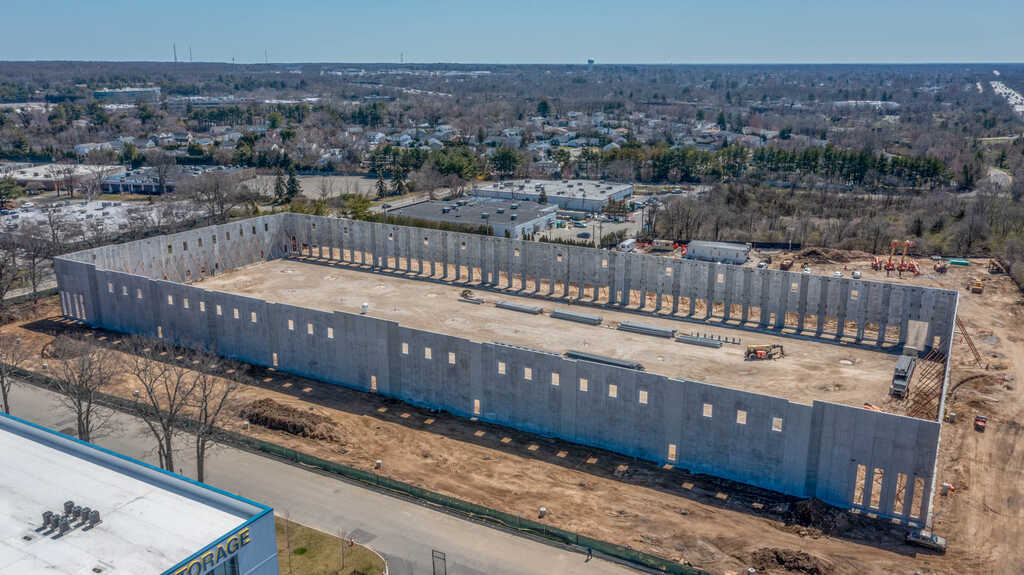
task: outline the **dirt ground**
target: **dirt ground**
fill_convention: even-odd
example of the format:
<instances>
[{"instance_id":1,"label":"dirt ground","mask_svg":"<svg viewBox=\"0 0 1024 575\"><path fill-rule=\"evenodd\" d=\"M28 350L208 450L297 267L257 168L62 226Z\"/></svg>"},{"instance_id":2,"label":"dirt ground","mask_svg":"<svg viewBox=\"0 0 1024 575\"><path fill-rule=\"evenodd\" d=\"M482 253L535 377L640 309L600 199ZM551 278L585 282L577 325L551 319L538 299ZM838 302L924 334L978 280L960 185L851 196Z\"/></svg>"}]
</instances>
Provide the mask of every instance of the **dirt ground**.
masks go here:
<instances>
[{"instance_id":1,"label":"dirt ground","mask_svg":"<svg viewBox=\"0 0 1024 575\"><path fill-rule=\"evenodd\" d=\"M369 315L398 322L404 326L459 336L485 342L495 341L556 352L575 350L641 362L649 372L785 397L793 401L808 404L815 399L860 406L869 401L879 406L886 402L889 385L897 357L888 353L832 344L757 334L720 325L712 328L670 319L639 317L635 314L479 291L474 295L485 300L483 305L468 304L459 300L463 286L420 281L326 264L289 260L274 260L207 278L196 284L200 287L328 311L336 310L359 313L363 302L370 304ZM716 349L680 343L675 340L615 330L618 321L630 321L674 329L682 333L705 333L741 341ZM744 361L744 350L747 343L784 345L786 357L772 361ZM600 327L554 319L548 313L555 308L600 315L605 321ZM535 315L494 307L497 300L544 308L546 313Z\"/></svg>"},{"instance_id":2,"label":"dirt ground","mask_svg":"<svg viewBox=\"0 0 1024 575\"><path fill-rule=\"evenodd\" d=\"M961 414L956 424L943 426L938 481L951 483L957 489L948 496L935 496L935 531L949 540L949 552L943 556L901 543L905 526L806 504L776 493L658 466L611 453L410 407L401 402L256 368L256 383L240 387L227 426L241 431L240 407L263 397L333 420L339 441L316 441L252 425L247 433L369 471L378 458L384 462L384 472L406 482L527 517L535 517L538 506L547 507L551 524L688 563L712 572L739 574L754 566L768 573L1022 573L1024 550L1018 543L1024 530L1022 462L1018 448L1024 406L1017 383L1024 374L1023 346L1021 293L1006 276L989 276L982 267L954 268L946 275L926 274L916 278L890 279L961 290L960 314L990 370L979 369L966 345L956 338L951 385L978 374L949 394L950 410ZM7 325L3 331L18 332L28 344L40 347L56 333L81 329L61 319L53 299L37 315L52 318ZM884 272L873 272L865 259L852 262L813 264L815 273L861 269L867 278L884 279ZM117 334L82 329L86 336L116 348ZM973 413L989 415L989 429L983 434L971 430ZM965 285L976 275L985 279L985 294L970 294ZM132 385L116 379L109 391L129 396Z\"/></svg>"}]
</instances>

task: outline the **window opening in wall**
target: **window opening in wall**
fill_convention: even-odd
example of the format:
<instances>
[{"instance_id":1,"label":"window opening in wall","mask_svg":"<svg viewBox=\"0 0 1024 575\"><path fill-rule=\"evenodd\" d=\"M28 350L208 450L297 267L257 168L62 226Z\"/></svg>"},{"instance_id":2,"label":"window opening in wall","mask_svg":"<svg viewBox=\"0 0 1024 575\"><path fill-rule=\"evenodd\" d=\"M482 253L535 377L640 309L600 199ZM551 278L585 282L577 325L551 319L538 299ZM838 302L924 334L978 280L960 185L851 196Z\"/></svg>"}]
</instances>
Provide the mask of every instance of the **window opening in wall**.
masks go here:
<instances>
[{"instance_id":1,"label":"window opening in wall","mask_svg":"<svg viewBox=\"0 0 1024 575\"><path fill-rule=\"evenodd\" d=\"M212 241L212 244L217 244L217 237L216 235L212 235L211 237Z\"/></svg>"},{"instance_id":2,"label":"window opening in wall","mask_svg":"<svg viewBox=\"0 0 1024 575\"><path fill-rule=\"evenodd\" d=\"M523 376L524 380L531 381L532 381L533 377L532 376L532 368L530 367L524 367L523 372Z\"/></svg>"},{"instance_id":3,"label":"window opening in wall","mask_svg":"<svg viewBox=\"0 0 1024 575\"><path fill-rule=\"evenodd\" d=\"M330 339L334 339L334 331L333 327L328 327L327 330L327 338Z\"/></svg>"},{"instance_id":4,"label":"window opening in wall","mask_svg":"<svg viewBox=\"0 0 1024 575\"><path fill-rule=\"evenodd\" d=\"M551 385L556 387L560 385L560 377L559 373L555 372L551 372Z\"/></svg>"},{"instance_id":5,"label":"window opening in wall","mask_svg":"<svg viewBox=\"0 0 1024 575\"><path fill-rule=\"evenodd\" d=\"M183 241L183 251L188 251L188 245L187 241Z\"/></svg>"},{"instance_id":6,"label":"window opening in wall","mask_svg":"<svg viewBox=\"0 0 1024 575\"><path fill-rule=\"evenodd\" d=\"M122 286L122 296L128 296L128 287L126 286Z\"/></svg>"},{"instance_id":7,"label":"window opening in wall","mask_svg":"<svg viewBox=\"0 0 1024 575\"><path fill-rule=\"evenodd\" d=\"M202 246L203 248L203 241L201 237L199 238L197 238L197 246L201 248Z\"/></svg>"},{"instance_id":8,"label":"window opening in wall","mask_svg":"<svg viewBox=\"0 0 1024 575\"><path fill-rule=\"evenodd\" d=\"M480 415L481 411L480 400L478 399L474 399L473 404L473 414L476 415Z\"/></svg>"},{"instance_id":9,"label":"window opening in wall","mask_svg":"<svg viewBox=\"0 0 1024 575\"><path fill-rule=\"evenodd\" d=\"M239 312L238 308L233 308L233 319L239 319Z\"/></svg>"},{"instance_id":10,"label":"window opening in wall","mask_svg":"<svg viewBox=\"0 0 1024 575\"><path fill-rule=\"evenodd\" d=\"M601 267L604 268L608 268L608 260L606 259L602 259L601 263Z\"/></svg>"},{"instance_id":11,"label":"window opening in wall","mask_svg":"<svg viewBox=\"0 0 1024 575\"><path fill-rule=\"evenodd\" d=\"M644 405L648 404L648 390L639 390L638 397L638 403Z\"/></svg>"},{"instance_id":12,"label":"window opening in wall","mask_svg":"<svg viewBox=\"0 0 1024 575\"><path fill-rule=\"evenodd\" d=\"M717 283L724 283L724 274L722 273L718 273L716 279Z\"/></svg>"},{"instance_id":13,"label":"window opening in wall","mask_svg":"<svg viewBox=\"0 0 1024 575\"><path fill-rule=\"evenodd\" d=\"M455 353L453 352L449 352L448 355L448 362L451 366L456 364L456 360Z\"/></svg>"},{"instance_id":14,"label":"window opening in wall","mask_svg":"<svg viewBox=\"0 0 1024 575\"><path fill-rule=\"evenodd\" d=\"M432 359L432 349L429 347L425 347L424 350L424 359L428 360Z\"/></svg>"},{"instance_id":15,"label":"window opening in wall","mask_svg":"<svg viewBox=\"0 0 1024 575\"><path fill-rule=\"evenodd\" d=\"M226 240L230 241L231 239L230 233L228 230L226 233Z\"/></svg>"},{"instance_id":16,"label":"window opening in wall","mask_svg":"<svg viewBox=\"0 0 1024 575\"><path fill-rule=\"evenodd\" d=\"M294 331L294 320L292 319L288 319L287 322L287 326L289 331Z\"/></svg>"},{"instance_id":17,"label":"window opening in wall","mask_svg":"<svg viewBox=\"0 0 1024 575\"><path fill-rule=\"evenodd\" d=\"M182 299L182 305L184 309L189 309L190 307L189 300L187 297Z\"/></svg>"},{"instance_id":18,"label":"window opening in wall","mask_svg":"<svg viewBox=\"0 0 1024 575\"><path fill-rule=\"evenodd\" d=\"M256 312L251 312L250 315L250 319L251 323L256 324L257 322L257 316Z\"/></svg>"},{"instance_id":19,"label":"window opening in wall","mask_svg":"<svg viewBox=\"0 0 1024 575\"><path fill-rule=\"evenodd\" d=\"M109 282L108 283L108 292L112 294L114 293L114 287L113 283Z\"/></svg>"},{"instance_id":20,"label":"window opening in wall","mask_svg":"<svg viewBox=\"0 0 1024 575\"><path fill-rule=\"evenodd\" d=\"M307 323L307 335L314 335L314 327L313 323Z\"/></svg>"},{"instance_id":21,"label":"window opening in wall","mask_svg":"<svg viewBox=\"0 0 1024 575\"><path fill-rule=\"evenodd\" d=\"M168 244L167 248L167 252L168 254L172 254L173 252L173 246L169 244Z\"/></svg>"},{"instance_id":22,"label":"window opening in wall","mask_svg":"<svg viewBox=\"0 0 1024 575\"><path fill-rule=\"evenodd\" d=\"M783 429L783 418L779 417L772 417L771 430L775 432L781 432Z\"/></svg>"},{"instance_id":23,"label":"window opening in wall","mask_svg":"<svg viewBox=\"0 0 1024 575\"><path fill-rule=\"evenodd\" d=\"M589 389L589 382L587 378L582 378L582 376L579 380L579 390L582 392L587 392Z\"/></svg>"},{"instance_id":24,"label":"window opening in wall","mask_svg":"<svg viewBox=\"0 0 1024 575\"><path fill-rule=\"evenodd\" d=\"M136 299L141 300L143 299L143 294L141 288L137 288L136 293Z\"/></svg>"},{"instance_id":25,"label":"window opening in wall","mask_svg":"<svg viewBox=\"0 0 1024 575\"><path fill-rule=\"evenodd\" d=\"M163 338L163 335L162 326L157 326L157 332L158 338Z\"/></svg>"},{"instance_id":26,"label":"window opening in wall","mask_svg":"<svg viewBox=\"0 0 1024 575\"><path fill-rule=\"evenodd\" d=\"M507 374L506 373L506 363L503 361L498 361L497 366L498 374L503 375Z\"/></svg>"},{"instance_id":27,"label":"window opening in wall","mask_svg":"<svg viewBox=\"0 0 1024 575\"><path fill-rule=\"evenodd\" d=\"M168 305L172 305L174 304L173 295L170 295L170 293L167 297L167 301Z\"/></svg>"},{"instance_id":28,"label":"window opening in wall","mask_svg":"<svg viewBox=\"0 0 1024 575\"><path fill-rule=\"evenodd\" d=\"M424 246L429 245L429 238L425 237L424 236L423 242Z\"/></svg>"},{"instance_id":29,"label":"window opening in wall","mask_svg":"<svg viewBox=\"0 0 1024 575\"><path fill-rule=\"evenodd\" d=\"M703 417L710 418L713 416L713 408L712 404L708 403L704 403L703 406L702 413Z\"/></svg>"},{"instance_id":30,"label":"window opening in wall","mask_svg":"<svg viewBox=\"0 0 1024 575\"><path fill-rule=\"evenodd\" d=\"M920 518L922 513L924 489L925 487L924 479L920 477L915 476L913 485L914 489L910 512L910 516L913 518Z\"/></svg>"},{"instance_id":31,"label":"window opening in wall","mask_svg":"<svg viewBox=\"0 0 1024 575\"><path fill-rule=\"evenodd\" d=\"M893 506L893 513L897 515L902 515L905 513L904 508L905 497L907 485L907 475L903 473L897 473L897 481Z\"/></svg>"},{"instance_id":32,"label":"window opening in wall","mask_svg":"<svg viewBox=\"0 0 1024 575\"><path fill-rule=\"evenodd\" d=\"M264 230L265 232L269 231L269 227L268 223L264 223L263 226L264 226Z\"/></svg>"},{"instance_id":33,"label":"window opening in wall","mask_svg":"<svg viewBox=\"0 0 1024 575\"><path fill-rule=\"evenodd\" d=\"M861 507L864 503L864 495L865 483L867 479L867 471L866 466L862 464L858 464L857 466L855 478L853 498L853 504Z\"/></svg>"},{"instance_id":34,"label":"window opening in wall","mask_svg":"<svg viewBox=\"0 0 1024 575\"><path fill-rule=\"evenodd\" d=\"M676 461L677 457L677 448L676 444L668 444L668 451L667 456L668 460L672 461Z\"/></svg>"},{"instance_id":35,"label":"window opening in wall","mask_svg":"<svg viewBox=\"0 0 1024 575\"><path fill-rule=\"evenodd\" d=\"M666 267L665 270L665 275L667 276L671 276L672 274L672 268L670 267Z\"/></svg>"},{"instance_id":36,"label":"window opening in wall","mask_svg":"<svg viewBox=\"0 0 1024 575\"><path fill-rule=\"evenodd\" d=\"M617 390L617 385L615 384L609 384L608 387L608 397L611 398L617 398L618 395Z\"/></svg>"},{"instance_id":37,"label":"window opening in wall","mask_svg":"<svg viewBox=\"0 0 1024 575\"><path fill-rule=\"evenodd\" d=\"M253 235L257 234L256 233L256 228L255 226L251 226L251 230Z\"/></svg>"},{"instance_id":38,"label":"window opening in wall","mask_svg":"<svg viewBox=\"0 0 1024 575\"><path fill-rule=\"evenodd\" d=\"M517 248L516 247L513 251L513 257L517 257L516 258L520 257L520 250Z\"/></svg>"},{"instance_id":39,"label":"window opening in wall","mask_svg":"<svg viewBox=\"0 0 1024 575\"><path fill-rule=\"evenodd\" d=\"M393 241L393 233L388 232L388 239L389 241Z\"/></svg>"},{"instance_id":40,"label":"window opening in wall","mask_svg":"<svg viewBox=\"0 0 1024 575\"><path fill-rule=\"evenodd\" d=\"M877 510L880 506L882 488L884 477L884 470L880 468L875 468L873 471L870 507Z\"/></svg>"},{"instance_id":41,"label":"window opening in wall","mask_svg":"<svg viewBox=\"0 0 1024 575\"><path fill-rule=\"evenodd\" d=\"M407 342L402 342L401 345L401 352L404 356L409 354L409 346Z\"/></svg>"},{"instance_id":42,"label":"window opening in wall","mask_svg":"<svg viewBox=\"0 0 1024 575\"><path fill-rule=\"evenodd\" d=\"M205 301L200 301L199 304L199 309L201 312L205 312L206 310Z\"/></svg>"},{"instance_id":43,"label":"window opening in wall","mask_svg":"<svg viewBox=\"0 0 1024 575\"><path fill-rule=\"evenodd\" d=\"M275 351L272 354L272 366L277 368L278 364L278 355Z\"/></svg>"},{"instance_id":44,"label":"window opening in wall","mask_svg":"<svg viewBox=\"0 0 1024 575\"><path fill-rule=\"evenodd\" d=\"M557 262L561 262L563 261L563 257L562 254L558 253L560 254L556 254L556 260Z\"/></svg>"},{"instance_id":45,"label":"window opening in wall","mask_svg":"<svg viewBox=\"0 0 1024 575\"><path fill-rule=\"evenodd\" d=\"M791 285L791 291L792 293L796 293L798 291L799 287L799 283L797 282L792 282Z\"/></svg>"},{"instance_id":46,"label":"window opening in wall","mask_svg":"<svg viewBox=\"0 0 1024 575\"><path fill-rule=\"evenodd\" d=\"M371 391L377 391L378 388L377 383L377 378L374 374L371 377Z\"/></svg>"},{"instance_id":47,"label":"window opening in wall","mask_svg":"<svg viewBox=\"0 0 1024 575\"><path fill-rule=\"evenodd\" d=\"M859 298L859 294L858 290L854 289L855 290L850 290L850 299L853 300L858 300Z\"/></svg>"},{"instance_id":48,"label":"window opening in wall","mask_svg":"<svg viewBox=\"0 0 1024 575\"><path fill-rule=\"evenodd\" d=\"M466 242L462 241L461 244L460 249L464 250L468 247L467 246Z\"/></svg>"},{"instance_id":49,"label":"window opening in wall","mask_svg":"<svg viewBox=\"0 0 1024 575\"><path fill-rule=\"evenodd\" d=\"M736 419L736 424L746 425L747 421L747 412L744 410L737 410Z\"/></svg>"},{"instance_id":50,"label":"window opening in wall","mask_svg":"<svg viewBox=\"0 0 1024 575\"><path fill-rule=\"evenodd\" d=\"M217 316L222 316L222 307L220 304L216 304L215 308L215 312Z\"/></svg>"}]
</instances>

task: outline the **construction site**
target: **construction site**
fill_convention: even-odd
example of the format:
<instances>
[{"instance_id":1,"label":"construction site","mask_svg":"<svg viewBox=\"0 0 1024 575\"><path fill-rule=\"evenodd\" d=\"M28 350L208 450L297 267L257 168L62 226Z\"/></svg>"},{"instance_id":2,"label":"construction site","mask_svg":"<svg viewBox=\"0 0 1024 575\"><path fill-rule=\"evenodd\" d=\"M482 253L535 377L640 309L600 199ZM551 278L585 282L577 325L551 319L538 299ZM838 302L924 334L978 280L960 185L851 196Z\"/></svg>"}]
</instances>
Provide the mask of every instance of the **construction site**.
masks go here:
<instances>
[{"instance_id":1,"label":"construction site","mask_svg":"<svg viewBox=\"0 0 1024 575\"><path fill-rule=\"evenodd\" d=\"M881 521L904 528L934 525L945 436L951 347L964 337L955 332L959 286L888 281L866 261L837 262L805 257L815 274L733 266L288 214L74 253L57 262L63 313L77 324L123 333L136 333L246 361L265 370L264 385L245 390L246 397L313 409L337 430L319 439L253 427L253 434L282 434L312 451L363 466L383 457L401 476L435 489L516 511L547 504L555 509L551 521L719 572L738 572L758 549L729 539L730 529L758 529L787 515L805 497L835 506L828 526L770 531L763 540L770 548L812 550L823 572L852 572L872 550L888 550L870 563L883 572L911 555ZM895 394L903 357L915 358L904 392Z\"/></svg>"}]
</instances>

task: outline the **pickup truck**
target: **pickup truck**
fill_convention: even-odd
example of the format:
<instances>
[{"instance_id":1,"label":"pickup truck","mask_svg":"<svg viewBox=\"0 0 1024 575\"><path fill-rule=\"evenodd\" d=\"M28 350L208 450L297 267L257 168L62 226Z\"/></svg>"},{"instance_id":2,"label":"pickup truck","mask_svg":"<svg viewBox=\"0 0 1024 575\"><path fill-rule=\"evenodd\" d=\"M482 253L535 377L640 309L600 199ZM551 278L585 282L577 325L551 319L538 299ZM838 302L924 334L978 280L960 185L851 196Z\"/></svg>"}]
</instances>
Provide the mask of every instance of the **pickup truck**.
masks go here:
<instances>
[{"instance_id":1,"label":"pickup truck","mask_svg":"<svg viewBox=\"0 0 1024 575\"><path fill-rule=\"evenodd\" d=\"M906 534L905 539L908 544L924 547L941 553L945 553L947 548L947 542L945 538L936 535L929 530L923 529L915 529L910 531Z\"/></svg>"}]
</instances>

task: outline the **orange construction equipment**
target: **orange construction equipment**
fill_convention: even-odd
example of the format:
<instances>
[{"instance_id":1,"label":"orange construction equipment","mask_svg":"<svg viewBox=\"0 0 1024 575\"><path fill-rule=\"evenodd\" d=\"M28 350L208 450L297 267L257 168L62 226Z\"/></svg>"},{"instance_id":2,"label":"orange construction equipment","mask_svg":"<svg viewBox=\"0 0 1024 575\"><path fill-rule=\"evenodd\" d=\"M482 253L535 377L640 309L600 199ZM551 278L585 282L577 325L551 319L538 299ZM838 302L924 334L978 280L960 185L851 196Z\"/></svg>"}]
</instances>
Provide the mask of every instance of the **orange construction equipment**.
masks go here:
<instances>
[{"instance_id":1,"label":"orange construction equipment","mask_svg":"<svg viewBox=\"0 0 1024 575\"><path fill-rule=\"evenodd\" d=\"M888 275L897 268L893 260L896 248L899 246L900 242L894 239L890 244L890 251L888 259L885 263L884 267Z\"/></svg>"},{"instance_id":2,"label":"orange construction equipment","mask_svg":"<svg viewBox=\"0 0 1024 575\"><path fill-rule=\"evenodd\" d=\"M948 263L944 260L938 260L934 265L934 270L938 273L946 273L948 270Z\"/></svg>"}]
</instances>

